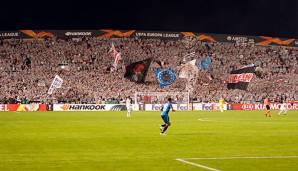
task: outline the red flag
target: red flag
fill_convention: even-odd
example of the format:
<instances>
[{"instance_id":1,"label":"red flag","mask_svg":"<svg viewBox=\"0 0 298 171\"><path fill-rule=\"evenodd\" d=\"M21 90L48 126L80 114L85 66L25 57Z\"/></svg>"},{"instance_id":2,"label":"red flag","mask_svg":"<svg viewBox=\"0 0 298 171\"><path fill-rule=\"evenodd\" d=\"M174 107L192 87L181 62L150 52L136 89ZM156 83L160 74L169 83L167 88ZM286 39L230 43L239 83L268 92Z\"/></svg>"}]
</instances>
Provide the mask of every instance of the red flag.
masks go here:
<instances>
[{"instance_id":1,"label":"red flag","mask_svg":"<svg viewBox=\"0 0 298 171\"><path fill-rule=\"evenodd\" d=\"M114 63L117 67L117 65L121 59L121 53L120 52L116 52L118 53L116 54Z\"/></svg>"},{"instance_id":2,"label":"red flag","mask_svg":"<svg viewBox=\"0 0 298 171\"><path fill-rule=\"evenodd\" d=\"M113 43L112 43L111 47L109 51L109 53L111 53L114 59L114 65L116 68L119 62L122 58L121 59L121 54L122 53L118 52L117 51Z\"/></svg>"}]
</instances>

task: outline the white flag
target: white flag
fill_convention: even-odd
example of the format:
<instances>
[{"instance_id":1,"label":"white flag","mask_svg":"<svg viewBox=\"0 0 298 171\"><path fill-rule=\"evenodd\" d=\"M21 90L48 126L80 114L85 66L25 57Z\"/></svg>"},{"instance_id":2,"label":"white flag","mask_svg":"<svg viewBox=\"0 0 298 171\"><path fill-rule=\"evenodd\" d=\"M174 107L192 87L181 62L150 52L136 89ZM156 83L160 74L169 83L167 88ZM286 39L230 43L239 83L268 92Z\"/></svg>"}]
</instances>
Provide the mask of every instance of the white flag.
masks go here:
<instances>
[{"instance_id":1,"label":"white flag","mask_svg":"<svg viewBox=\"0 0 298 171\"><path fill-rule=\"evenodd\" d=\"M48 94L52 94L55 89L60 88L61 88L63 81L63 79L57 75L56 75L52 82L52 83L48 91Z\"/></svg>"},{"instance_id":2,"label":"white flag","mask_svg":"<svg viewBox=\"0 0 298 171\"><path fill-rule=\"evenodd\" d=\"M196 66L196 61L198 60L195 59L190 61L187 63L194 66Z\"/></svg>"},{"instance_id":3,"label":"white flag","mask_svg":"<svg viewBox=\"0 0 298 171\"><path fill-rule=\"evenodd\" d=\"M180 72L179 74L179 78L192 78L198 71L198 69L196 65L196 59L195 59L193 60L192 60L181 66Z\"/></svg>"},{"instance_id":4,"label":"white flag","mask_svg":"<svg viewBox=\"0 0 298 171\"><path fill-rule=\"evenodd\" d=\"M196 56L195 52L190 52L192 53L189 53L183 56L183 61L187 61L191 59L191 58L195 58Z\"/></svg>"}]
</instances>

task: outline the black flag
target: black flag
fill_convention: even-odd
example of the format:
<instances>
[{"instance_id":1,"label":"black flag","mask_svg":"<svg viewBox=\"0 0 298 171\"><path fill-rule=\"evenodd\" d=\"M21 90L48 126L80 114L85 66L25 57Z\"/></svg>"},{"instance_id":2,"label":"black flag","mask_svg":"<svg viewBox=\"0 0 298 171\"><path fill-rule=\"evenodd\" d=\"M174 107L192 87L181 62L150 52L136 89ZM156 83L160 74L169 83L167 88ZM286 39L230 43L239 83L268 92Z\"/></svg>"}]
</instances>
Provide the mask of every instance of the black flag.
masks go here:
<instances>
[{"instance_id":1,"label":"black flag","mask_svg":"<svg viewBox=\"0 0 298 171\"><path fill-rule=\"evenodd\" d=\"M241 69L235 70L233 70L230 74L227 86L228 89L236 89L247 90L247 88L254 75L255 71L255 67L253 66L249 66L251 67L246 67Z\"/></svg>"},{"instance_id":2,"label":"black flag","mask_svg":"<svg viewBox=\"0 0 298 171\"><path fill-rule=\"evenodd\" d=\"M142 61L139 61L131 64L127 66L126 67L126 71L124 77L132 81L133 82L140 83L144 83L145 81L146 76L152 60L152 58L149 58Z\"/></svg>"}]
</instances>

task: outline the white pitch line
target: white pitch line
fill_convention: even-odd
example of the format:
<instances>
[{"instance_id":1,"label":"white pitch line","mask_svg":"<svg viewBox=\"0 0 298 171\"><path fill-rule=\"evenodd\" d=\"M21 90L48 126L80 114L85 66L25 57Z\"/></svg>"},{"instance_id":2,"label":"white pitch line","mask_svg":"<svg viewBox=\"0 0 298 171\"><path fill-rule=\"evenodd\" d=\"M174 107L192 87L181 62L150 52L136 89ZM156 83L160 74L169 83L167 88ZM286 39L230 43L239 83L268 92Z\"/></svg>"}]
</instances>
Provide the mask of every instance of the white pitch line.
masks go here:
<instances>
[{"instance_id":1,"label":"white pitch line","mask_svg":"<svg viewBox=\"0 0 298 171\"><path fill-rule=\"evenodd\" d=\"M220 171L220 170L213 168L203 165L196 163L191 162L181 159L177 158L176 160L181 162L184 163L192 165L198 167L208 170L213 171Z\"/></svg>"},{"instance_id":2,"label":"white pitch line","mask_svg":"<svg viewBox=\"0 0 298 171\"><path fill-rule=\"evenodd\" d=\"M210 120L202 118L197 120L200 120L198 121L206 122L210 122Z\"/></svg>"},{"instance_id":3,"label":"white pitch line","mask_svg":"<svg viewBox=\"0 0 298 171\"><path fill-rule=\"evenodd\" d=\"M246 156L242 157L241 156L239 157L219 157L203 158L185 158L183 159L190 160L218 160L233 159L264 159L269 158L267 159L282 158L298 158L298 156L248 156L244 157Z\"/></svg>"},{"instance_id":4,"label":"white pitch line","mask_svg":"<svg viewBox=\"0 0 298 171\"><path fill-rule=\"evenodd\" d=\"M214 122L227 123L236 122L234 121L230 121L232 120L228 121L222 121L214 120L210 120L207 118L200 118L196 120L199 120L197 121L206 122ZM257 122L259 121L253 123L262 124L279 124L292 123L290 124L298 123L298 122L293 121L285 122L287 121L279 122L281 121L275 122ZM235 120L237 121L244 122L248 121L246 122L251 122L251 120Z\"/></svg>"},{"instance_id":5,"label":"white pitch line","mask_svg":"<svg viewBox=\"0 0 298 171\"><path fill-rule=\"evenodd\" d=\"M245 156L247 157L243 156L244 157L239 156L241 157L219 157L201 158L177 158L176 160L184 163L192 165L198 167L208 170L213 171L221 171L218 169L212 168L207 166L192 162L186 160L217 160L234 159L270 159L279 158L277 159L284 158L298 158L298 156Z\"/></svg>"},{"instance_id":6,"label":"white pitch line","mask_svg":"<svg viewBox=\"0 0 298 171\"><path fill-rule=\"evenodd\" d=\"M207 118L199 118L198 121L205 122L225 122L223 121L210 120Z\"/></svg>"}]
</instances>

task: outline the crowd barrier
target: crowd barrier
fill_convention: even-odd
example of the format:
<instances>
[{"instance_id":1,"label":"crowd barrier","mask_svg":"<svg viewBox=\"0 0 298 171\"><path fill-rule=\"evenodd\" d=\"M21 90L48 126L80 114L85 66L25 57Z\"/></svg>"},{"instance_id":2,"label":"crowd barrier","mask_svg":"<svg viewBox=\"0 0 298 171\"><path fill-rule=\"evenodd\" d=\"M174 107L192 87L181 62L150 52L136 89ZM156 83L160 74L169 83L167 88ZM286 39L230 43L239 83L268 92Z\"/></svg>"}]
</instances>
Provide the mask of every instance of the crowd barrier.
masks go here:
<instances>
[{"instance_id":1,"label":"crowd barrier","mask_svg":"<svg viewBox=\"0 0 298 171\"><path fill-rule=\"evenodd\" d=\"M0 104L0 111L17 111L21 112L42 111L126 111L127 109L125 104L47 104ZM219 103L192 103L188 105L185 103L180 104L173 104L173 109L179 111L185 111L189 110L198 111L208 111L219 110ZM230 104L226 103L224 106L224 110L265 110L265 104ZM162 107L162 104L141 104L136 106L132 104L133 110L138 111L138 110L147 111L160 111ZM286 106L288 110L298 110L298 103L290 104L289 102ZM282 103L272 103L269 107L273 110L277 110L281 107Z\"/></svg>"}]
</instances>

